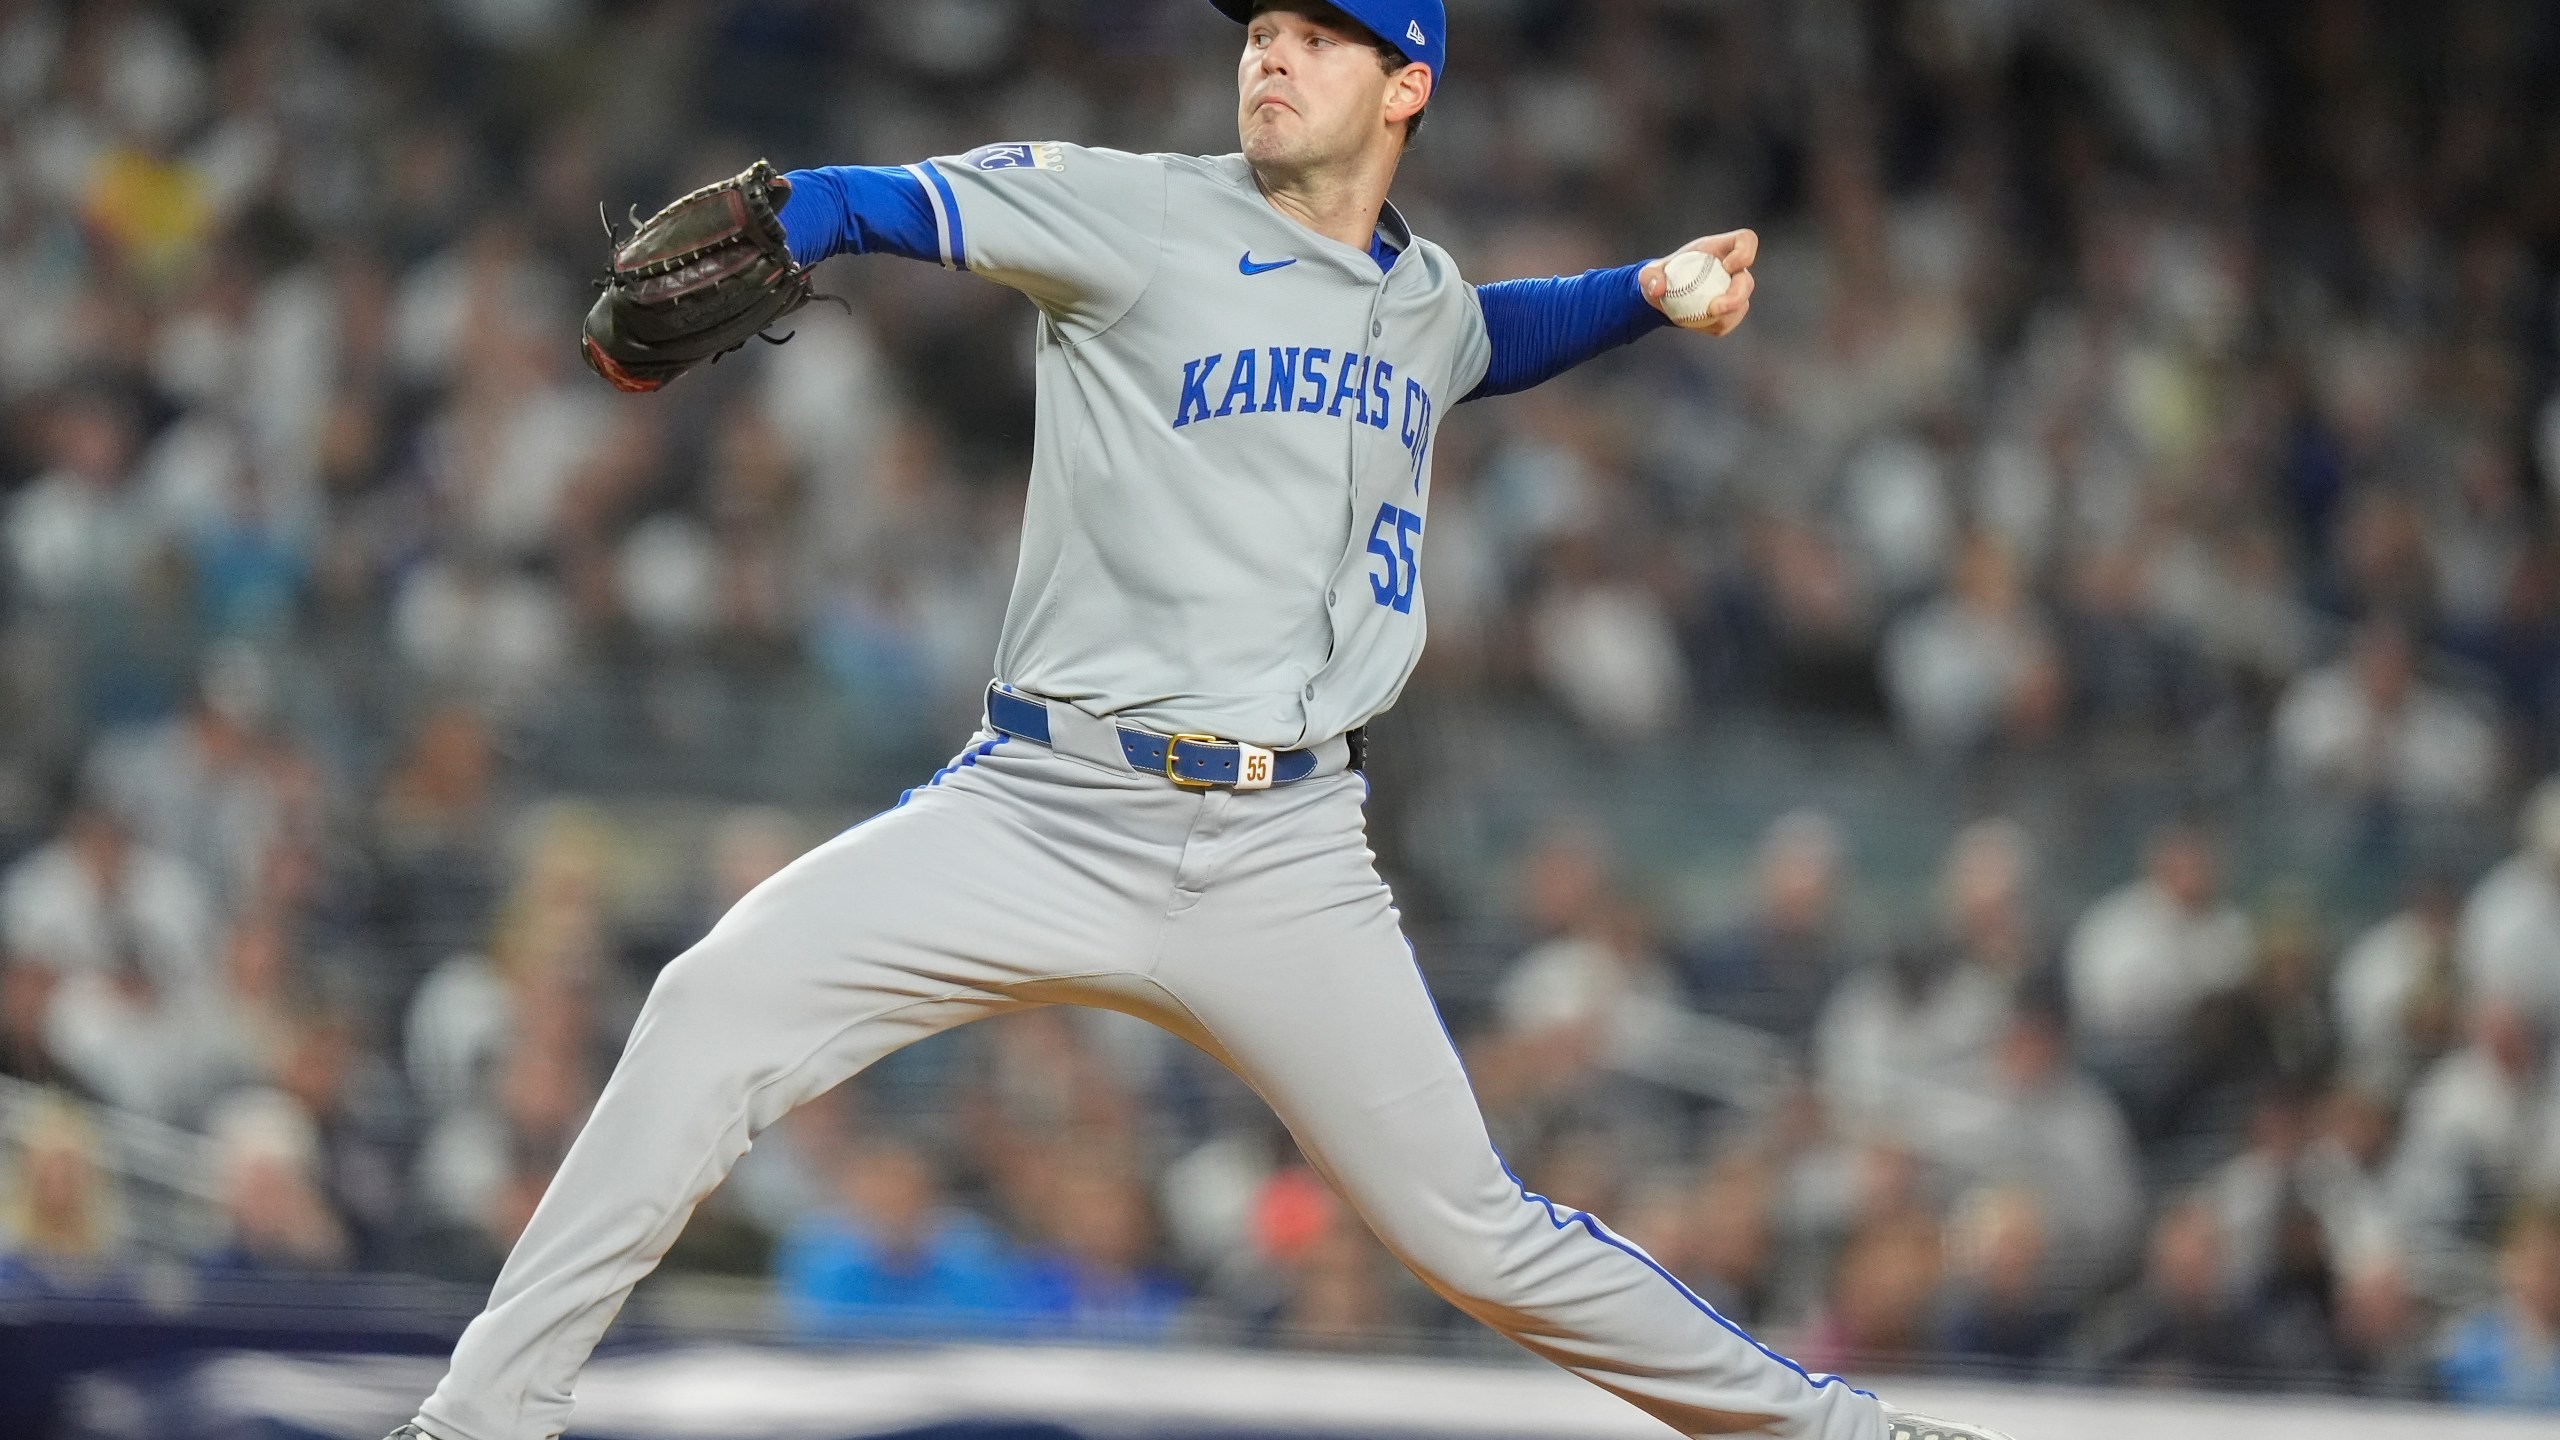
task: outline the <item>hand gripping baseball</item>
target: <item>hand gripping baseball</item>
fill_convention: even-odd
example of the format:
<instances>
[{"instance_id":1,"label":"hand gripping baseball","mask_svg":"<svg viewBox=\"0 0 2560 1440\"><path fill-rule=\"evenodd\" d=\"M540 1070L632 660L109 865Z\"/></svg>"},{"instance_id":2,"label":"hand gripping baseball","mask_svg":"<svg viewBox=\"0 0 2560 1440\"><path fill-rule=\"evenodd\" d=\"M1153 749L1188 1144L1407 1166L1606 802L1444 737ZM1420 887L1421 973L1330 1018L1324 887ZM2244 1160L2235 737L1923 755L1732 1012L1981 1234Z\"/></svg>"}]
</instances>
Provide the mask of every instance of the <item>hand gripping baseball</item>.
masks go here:
<instances>
[{"instance_id":1,"label":"hand gripping baseball","mask_svg":"<svg viewBox=\"0 0 2560 1440\"><path fill-rule=\"evenodd\" d=\"M1639 273L1639 287L1646 299L1684 328L1720 337L1731 333L1745 318L1756 282L1750 268L1757 255L1757 233L1747 229L1699 238L1667 256L1646 264ZM1681 259L1690 255L1702 257L1704 265Z\"/></svg>"},{"instance_id":2,"label":"hand gripping baseball","mask_svg":"<svg viewBox=\"0 0 2560 1440\"><path fill-rule=\"evenodd\" d=\"M640 223L630 239L616 243L606 280L582 327L581 350L589 366L617 389L635 393L654 391L706 359L715 360L815 298L808 270L792 262L777 214L790 186L761 159L736 177L691 192Z\"/></svg>"}]
</instances>

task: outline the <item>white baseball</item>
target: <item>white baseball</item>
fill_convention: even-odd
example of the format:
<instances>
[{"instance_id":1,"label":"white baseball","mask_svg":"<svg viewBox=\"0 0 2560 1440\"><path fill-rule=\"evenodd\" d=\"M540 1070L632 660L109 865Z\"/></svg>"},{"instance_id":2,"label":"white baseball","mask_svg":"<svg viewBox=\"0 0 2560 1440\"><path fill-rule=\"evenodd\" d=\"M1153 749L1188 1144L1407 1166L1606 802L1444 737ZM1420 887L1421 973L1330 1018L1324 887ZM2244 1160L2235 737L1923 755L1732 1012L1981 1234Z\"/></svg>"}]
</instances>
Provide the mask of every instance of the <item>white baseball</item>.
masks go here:
<instances>
[{"instance_id":1,"label":"white baseball","mask_svg":"<svg viewBox=\"0 0 2560 1440\"><path fill-rule=\"evenodd\" d=\"M1727 291L1731 278L1721 261L1702 252L1685 249L1665 261L1664 274L1666 285L1663 301L1665 311L1674 322L1685 324L1704 320L1709 304Z\"/></svg>"}]
</instances>

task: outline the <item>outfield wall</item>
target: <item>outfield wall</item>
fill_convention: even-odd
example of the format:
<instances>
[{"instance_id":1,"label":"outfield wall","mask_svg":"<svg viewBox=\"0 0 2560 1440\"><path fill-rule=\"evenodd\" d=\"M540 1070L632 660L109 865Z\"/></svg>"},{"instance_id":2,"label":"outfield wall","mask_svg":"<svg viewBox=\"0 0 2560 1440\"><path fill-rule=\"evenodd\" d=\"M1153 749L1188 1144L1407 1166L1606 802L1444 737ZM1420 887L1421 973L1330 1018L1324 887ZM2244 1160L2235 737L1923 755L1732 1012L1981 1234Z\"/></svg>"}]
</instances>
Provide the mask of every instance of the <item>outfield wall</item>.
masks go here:
<instances>
[{"instance_id":1,"label":"outfield wall","mask_svg":"<svg viewBox=\"0 0 2560 1440\"><path fill-rule=\"evenodd\" d=\"M573 1440L870 1440L929 1432L938 1440L1162 1440L1178 1437L1332 1440L1351 1436L1508 1440L1659 1440L1669 1432L1615 1399L1546 1367L1465 1365L1196 1351L973 1347L852 1354L722 1346L603 1358L583 1378ZM77 1440L230 1440L378 1440L435 1381L440 1364L408 1357L319 1357L232 1353L174 1371L110 1372L74 1384L67 1420ZM1914 1381L1891 1389L1898 1401L2006 1429L2025 1440L2552 1440L2560 1419L2345 1400L2001 1387Z\"/></svg>"}]
</instances>

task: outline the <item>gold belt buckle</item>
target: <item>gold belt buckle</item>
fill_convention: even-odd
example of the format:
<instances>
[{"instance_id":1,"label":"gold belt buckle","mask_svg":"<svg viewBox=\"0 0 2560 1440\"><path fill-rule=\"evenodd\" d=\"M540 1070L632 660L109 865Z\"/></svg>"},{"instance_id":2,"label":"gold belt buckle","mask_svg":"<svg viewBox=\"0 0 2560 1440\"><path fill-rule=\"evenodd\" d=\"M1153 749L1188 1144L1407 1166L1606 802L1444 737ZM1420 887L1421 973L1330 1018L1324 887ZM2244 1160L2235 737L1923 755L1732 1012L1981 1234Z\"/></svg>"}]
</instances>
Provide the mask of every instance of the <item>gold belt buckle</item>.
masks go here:
<instances>
[{"instance_id":1,"label":"gold belt buckle","mask_svg":"<svg viewBox=\"0 0 2560 1440\"><path fill-rule=\"evenodd\" d=\"M1172 736L1168 741L1165 754L1165 777L1179 788L1190 790L1207 790L1217 788L1216 781L1184 779L1177 772L1178 751L1182 743L1189 742L1208 744L1225 744L1213 735L1185 733Z\"/></svg>"}]
</instances>

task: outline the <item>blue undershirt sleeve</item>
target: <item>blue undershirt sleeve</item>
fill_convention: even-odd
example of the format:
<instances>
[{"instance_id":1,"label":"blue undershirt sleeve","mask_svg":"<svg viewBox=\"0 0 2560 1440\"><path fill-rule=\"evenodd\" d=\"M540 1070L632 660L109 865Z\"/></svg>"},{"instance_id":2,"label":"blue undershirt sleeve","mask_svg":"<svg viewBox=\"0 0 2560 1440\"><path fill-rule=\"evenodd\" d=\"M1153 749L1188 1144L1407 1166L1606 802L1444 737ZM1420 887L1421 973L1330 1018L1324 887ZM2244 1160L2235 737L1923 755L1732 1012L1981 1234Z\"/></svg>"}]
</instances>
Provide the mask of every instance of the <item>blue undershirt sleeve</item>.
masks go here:
<instances>
[{"instance_id":1,"label":"blue undershirt sleeve","mask_svg":"<svg viewBox=\"0 0 2560 1440\"><path fill-rule=\"evenodd\" d=\"M1671 322L1642 295L1637 284L1640 263L1609 269L1594 269L1579 275L1505 281L1476 286L1492 361L1481 381L1461 401L1522 391Z\"/></svg>"},{"instance_id":2,"label":"blue undershirt sleeve","mask_svg":"<svg viewBox=\"0 0 2560 1440\"><path fill-rule=\"evenodd\" d=\"M939 261L940 252L933 212L922 182L909 168L831 166L789 172L790 194L778 215L794 262L806 266L837 254L886 252L917 260Z\"/></svg>"}]
</instances>

